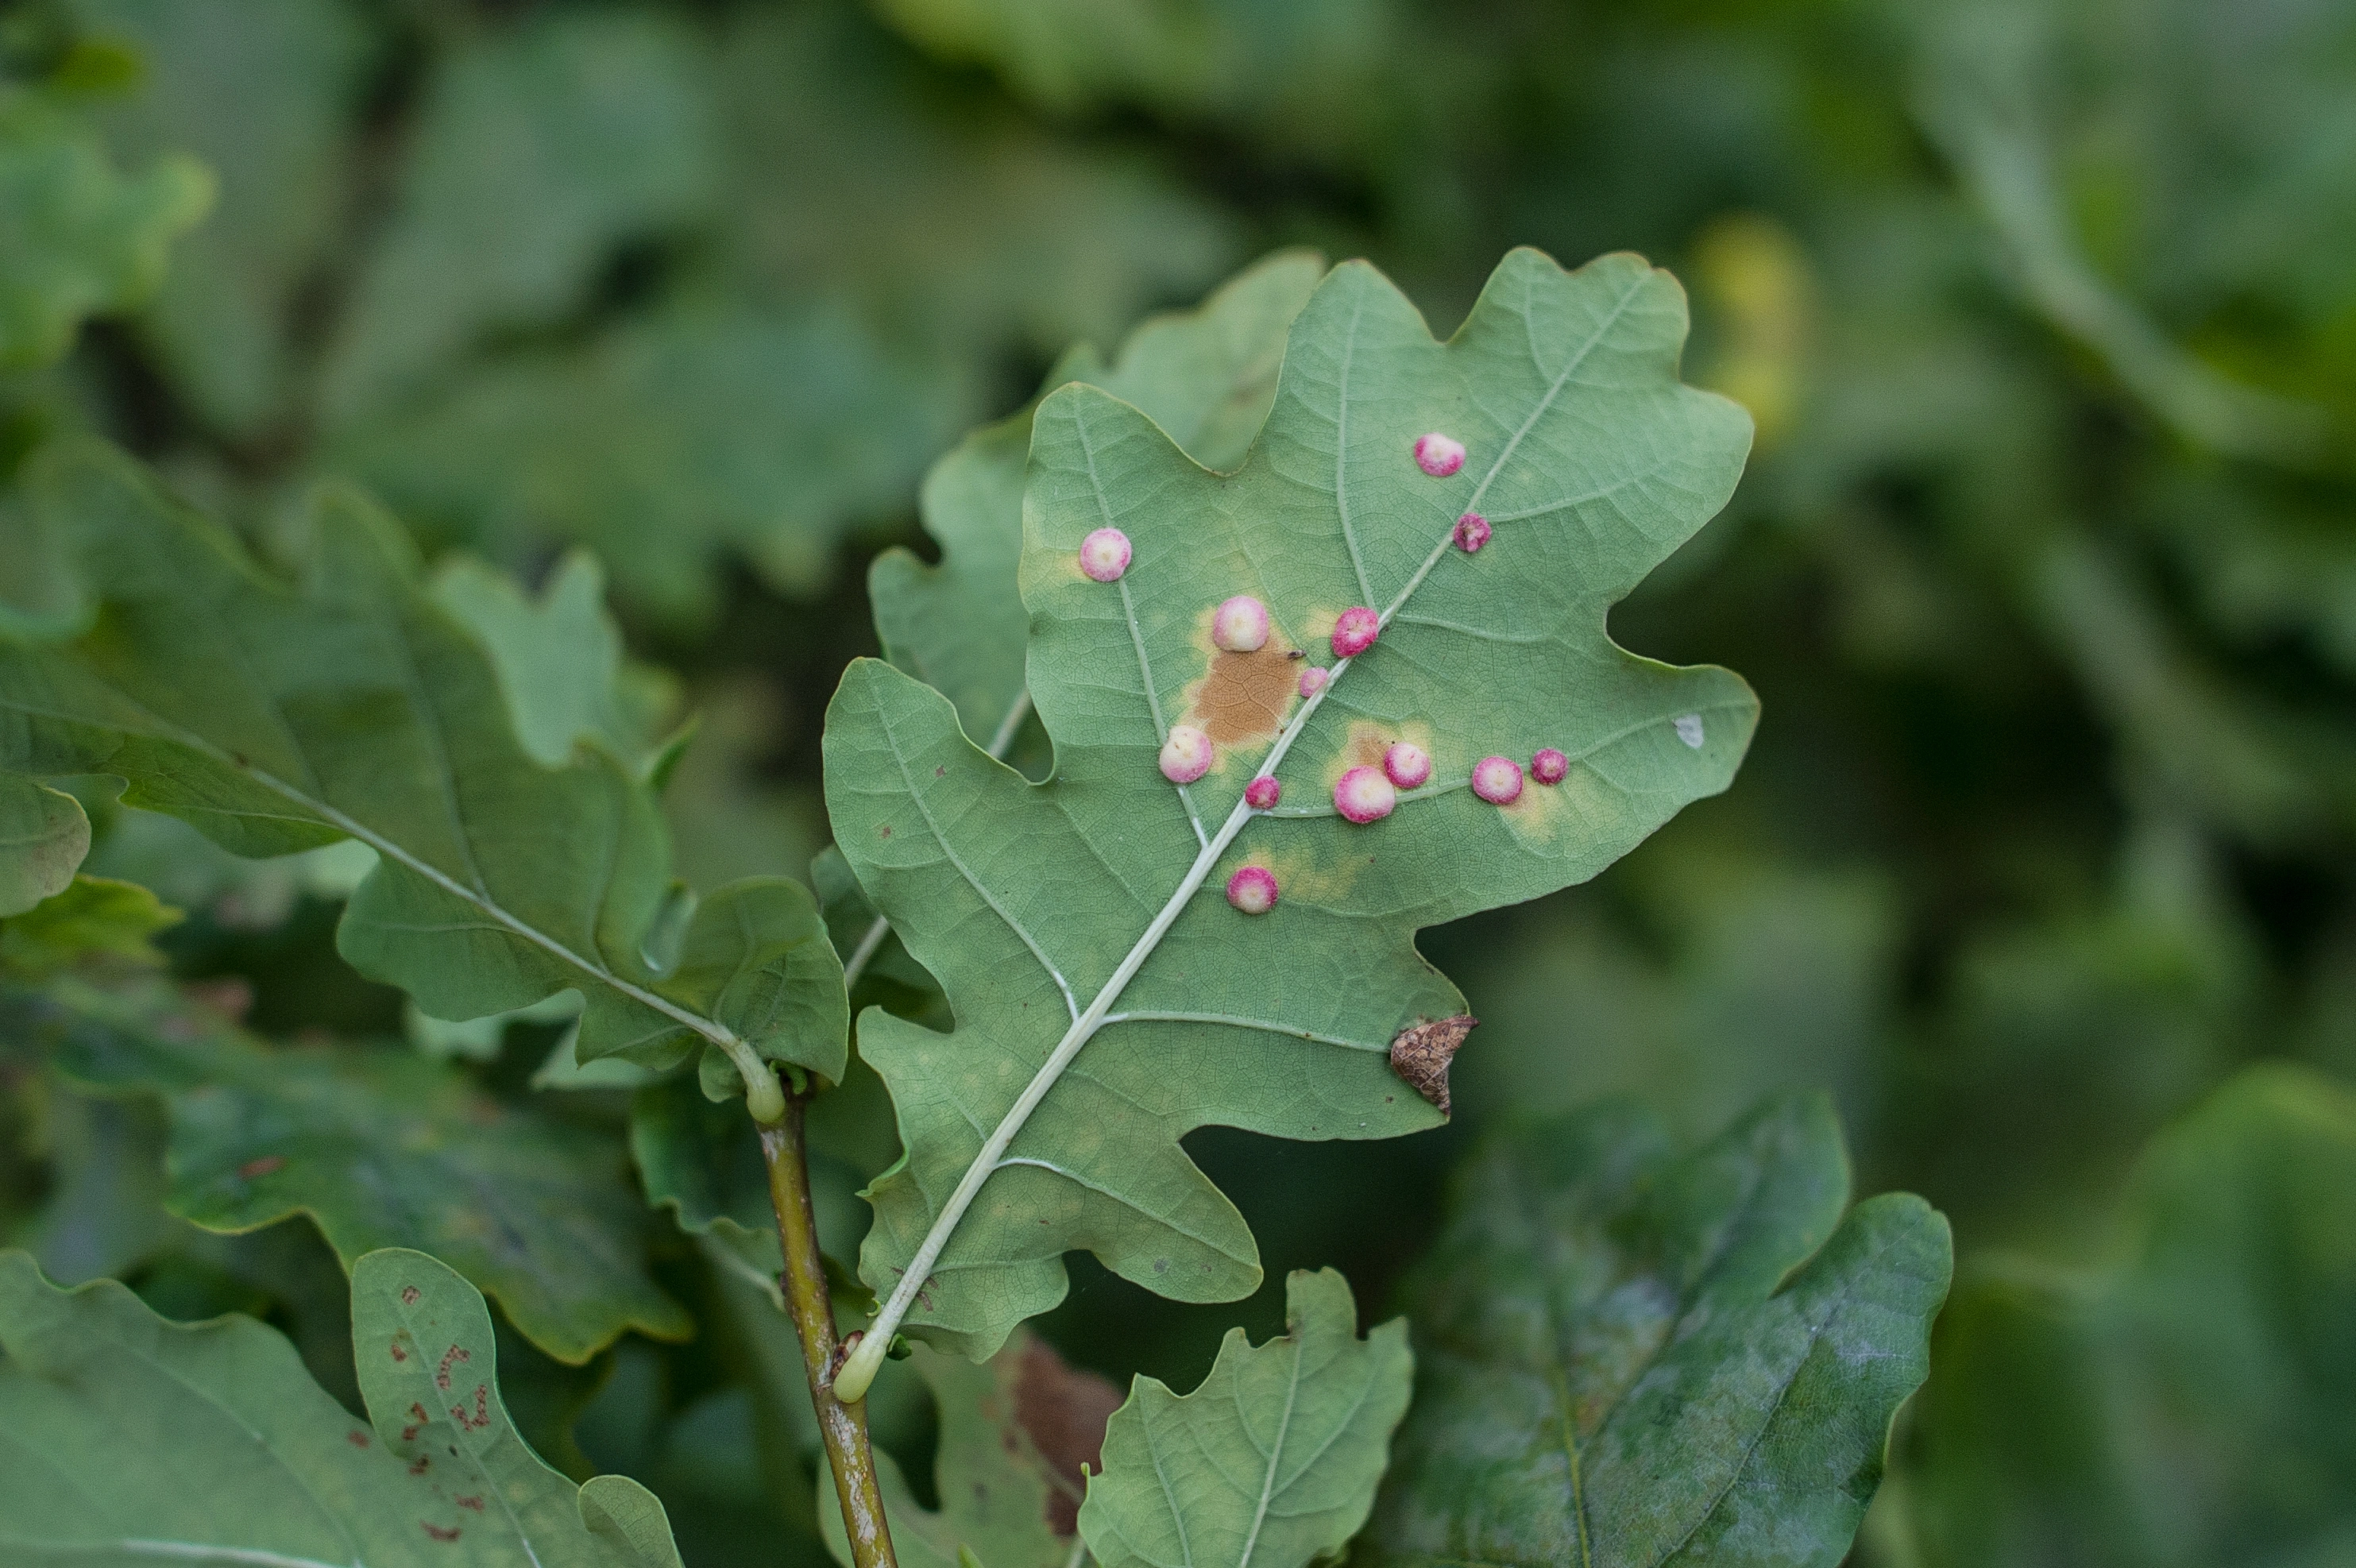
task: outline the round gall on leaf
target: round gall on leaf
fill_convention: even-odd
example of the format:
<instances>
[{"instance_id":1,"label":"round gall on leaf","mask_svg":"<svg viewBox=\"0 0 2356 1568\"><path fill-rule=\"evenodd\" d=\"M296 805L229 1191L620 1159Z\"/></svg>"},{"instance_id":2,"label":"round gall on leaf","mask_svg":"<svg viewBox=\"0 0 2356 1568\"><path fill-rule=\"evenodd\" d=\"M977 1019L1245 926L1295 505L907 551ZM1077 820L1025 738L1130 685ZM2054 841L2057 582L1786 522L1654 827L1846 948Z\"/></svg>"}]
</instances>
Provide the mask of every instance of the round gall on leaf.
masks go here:
<instances>
[{"instance_id":1,"label":"round gall on leaf","mask_svg":"<svg viewBox=\"0 0 2356 1568\"><path fill-rule=\"evenodd\" d=\"M1376 611L1366 607L1355 607L1342 612L1332 633L1331 643L1334 654L1340 658L1354 658L1374 646L1380 631L1380 618Z\"/></svg>"},{"instance_id":2,"label":"round gall on leaf","mask_svg":"<svg viewBox=\"0 0 2356 1568\"><path fill-rule=\"evenodd\" d=\"M1300 696L1305 700L1314 696L1325 684L1329 677L1329 671L1323 667L1312 666L1303 670L1300 675L1297 686Z\"/></svg>"},{"instance_id":3,"label":"round gall on leaf","mask_svg":"<svg viewBox=\"0 0 2356 1568\"><path fill-rule=\"evenodd\" d=\"M1278 885L1272 873L1264 867L1246 866L1237 871L1229 879L1226 887L1226 899L1237 909L1248 915L1262 915L1273 908L1279 898Z\"/></svg>"},{"instance_id":4,"label":"round gall on leaf","mask_svg":"<svg viewBox=\"0 0 2356 1568\"><path fill-rule=\"evenodd\" d=\"M1385 753L1383 763L1384 772L1391 783L1400 789L1412 789L1419 787L1428 781L1432 770L1432 760L1424 749L1409 742L1398 742L1389 746Z\"/></svg>"},{"instance_id":5,"label":"round gall on leaf","mask_svg":"<svg viewBox=\"0 0 2356 1568\"><path fill-rule=\"evenodd\" d=\"M1235 596L1224 601L1214 615L1213 639L1215 645L1224 650L1244 652L1256 651L1267 643L1269 628L1269 612L1263 603L1251 596Z\"/></svg>"},{"instance_id":6,"label":"round gall on leaf","mask_svg":"<svg viewBox=\"0 0 2356 1568\"><path fill-rule=\"evenodd\" d=\"M1524 775L1520 766L1512 759L1502 756L1489 756L1478 762L1472 770L1472 786L1474 793L1483 800L1497 805L1508 804L1518 799L1523 788Z\"/></svg>"},{"instance_id":7,"label":"round gall on leaf","mask_svg":"<svg viewBox=\"0 0 2356 1568\"><path fill-rule=\"evenodd\" d=\"M1416 461L1425 473L1435 478L1446 478L1461 470L1465 459L1467 450L1462 443L1441 433L1434 432L1420 436L1415 444L1414 454Z\"/></svg>"},{"instance_id":8,"label":"round gall on leaf","mask_svg":"<svg viewBox=\"0 0 2356 1568\"><path fill-rule=\"evenodd\" d=\"M1387 778L1376 768L1361 766L1349 768L1336 783L1333 794L1336 808L1344 818L1355 823L1369 823L1389 815L1397 802L1396 790Z\"/></svg>"},{"instance_id":9,"label":"round gall on leaf","mask_svg":"<svg viewBox=\"0 0 2356 1568\"><path fill-rule=\"evenodd\" d=\"M1173 783L1185 784L1194 782L1209 771L1215 757L1213 743L1205 732L1192 725L1180 725L1173 726L1160 752L1159 763L1162 773Z\"/></svg>"},{"instance_id":10,"label":"round gall on leaf","mask_svg":"<svg viewBox=\"0 0 2356 1568\"><path fill-rule=\"evenodd\" d=\"M1493 528L1486 519L1477 512L1468 511L1461 516L1454 527L1452 537L1457 547L1467 554L1477 553L1492 537Z\"/></svg>"},{"instance_id":11,"label":"round gall on leaf","mask_svg":"<svg viewBox=\"0 0 2356 1568\"><path fill-rule=\"evenodd\" d=\"M1269 776L1262 775L1251 780L1245 792L1246 802L1251 809L1264 811L1274 807L1281 798L1281 786L1279 780Z\"/></svg>"},{"instance_id":12,"label":"round gall on leaf","mask_svg":"<svg viewBox=\"0 0 2356 1568\"><path fill-rule=\"evenodd\" d=\"M1534 754L1529 769L1530 777L1542 785L1555 785L1567 776L1569 760L1563 751L1549 746Z\"/></svg>"},{"instance_id":13,"label":"round gall on leaf","mask_svg":"<svg viewBox=\"0 0 2356 1568\"><path fill-rule=\"evenodd\" d=\"M1079 552L1079 562L1084 575L1099 583L1109 583L1119 580L1125 573L1132 558L1132 549L1128 537L1119 529L1107 527L1095 530L1083 540Z\"/></svg>"}]
</instances>

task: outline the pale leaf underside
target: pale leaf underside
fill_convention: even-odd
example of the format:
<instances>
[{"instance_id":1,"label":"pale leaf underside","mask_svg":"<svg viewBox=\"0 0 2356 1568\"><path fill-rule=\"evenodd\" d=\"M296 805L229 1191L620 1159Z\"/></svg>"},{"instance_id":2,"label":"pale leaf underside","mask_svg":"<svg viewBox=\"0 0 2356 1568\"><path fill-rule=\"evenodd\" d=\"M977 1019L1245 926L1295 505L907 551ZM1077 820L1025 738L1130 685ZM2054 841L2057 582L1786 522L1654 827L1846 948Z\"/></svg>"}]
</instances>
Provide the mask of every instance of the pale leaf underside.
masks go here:
<instances>
[{"instance_id":1,"label":"pale leaf underside","mask_svg":"<svg viewBox=\"0 0 2356 1568\"><path fill-rule=\"evenodd\" d=\"M1201 469L1138 409L1085 385L1051 395L1034 421L1021 583L1032 622L1028 687L1055 746L1055 777L1033 787L967 740L948 703L884 664L854 664L828 717L828 799L839 842L867 892L951 998L958 1027L948 1036L870 1012L862 1049L891 1086L908 1158L877 1183L862 1273L888 1303L879 1328L906 1322L977 1356L1063 1294L1062 1251L1085 1246L1121 1274L1183 1300L1234 1299L1258 1284L1258 1255L1243 1221L1178 1147L1187 1130L1212 1122L1292 1137L1384 1137L1433 1124L1438 1113L1392 1072L1385 1053L1400 1027L1462 1013L1461 997L1414 952L1416 929L1591 876L1692 799L1725 788L1749 740L1756 702L1729 672L1652 664L1609 642L1606 610L1723 503L1741 468L1749 422L1736 406L1676 382L1684 296L1668 276L1624 255L1567 274L1533 251L1505 260L1462 331L1443 346L1395 289L1361 263L1331 274L1292 327L1273 411L1248 461L1230 477ZM1327 805L1335 778L1408 738L1435 757L1435 781L1373 826L1345 824ZM1569 777L1500 810L1462 787L1481 756L1527 757L1543 746L1569 755ZM1238 592L1266 602L1274 629L1258 653L1218 652L1208 639L1212 608ZM1162 779L1154 757L1171 724L1205 728L1218 746L1213 772L1183 790ZM1362 603L1387 613L1383 641L1356 661L1332 661L1323 643L1340 610ZM1121 527L1135 547L1127 575L1105 585L1076 570L1079 540L1098 526ZM1214 895L1241 864L1269 866L1283 892L1272 915L1245 918ZM1437 429L1465 442L1472 457L1452 478L1428 478L1410 455L1418 435ZM1452 550L1449 532L1465 510L1484 511L1497 537L1477 556ZM1291 812L1251 813L1240 795L1257 771L1281 779ZM1333 680L1314 700L1293 694L1302 663L1332 663Z\"/></svg>"}]
</instances>

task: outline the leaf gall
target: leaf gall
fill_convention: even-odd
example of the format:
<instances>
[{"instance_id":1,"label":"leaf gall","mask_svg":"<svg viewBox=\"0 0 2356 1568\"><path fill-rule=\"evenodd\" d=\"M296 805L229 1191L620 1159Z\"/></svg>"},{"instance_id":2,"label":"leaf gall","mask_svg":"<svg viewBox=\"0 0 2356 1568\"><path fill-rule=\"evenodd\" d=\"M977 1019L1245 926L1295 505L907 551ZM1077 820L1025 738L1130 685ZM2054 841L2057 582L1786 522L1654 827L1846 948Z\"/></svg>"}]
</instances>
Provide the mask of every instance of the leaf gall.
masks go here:
<instances>
[{"instance_id":1,"label":"leaf gall","mask_svg":"<svg viewBox=\"0 0 2356 1568\"><path fill-rule=\"evenodd\" d=\"M1159 766L1163 775L1173 782L1183 785L1197 780L1209 771L1215 757L1214 746L1207 734L1195 726L1181 724L1172 727L1159 755Z\"/></svg>"},{"instance_id":2,"label":"leaf gall","mask_svg":"<svg viewBox=\"0 0 2356 1568\"><path fill-rule=\"evenodd\" d=\"M1248 915L1263 915L1274 908L1279 898L1278 886L1272 872L1261 866L1245 866L1234 873L1226 883L1226 897L1232 907Z\"/></svg>"},{"instance_id":3,"label":"leaf gall","mask_svg":"<svg viewBox=\"0 0 2356 1568\"><path fill-rule=\"evenodd\" d=\"M1396 806L1396 789L1383 772L1371 767L1361 766L1347 769L1334 786L1333 798L1337 811L1351 822L1365 824L1387 816Z\"/></svg>"},{"instance_id":4,"label":"leaf gall","mask_svg":"<svg viewBox=\"0 0 2356 1568\"><path fill-rule=\"evenodd\" d=\"M1482 800L1502 806L1516 800L1522 792L1524 778L1520 766L1509 757L1492 755L1476 763L1472 775L1472 789Z\"/></svg>"},{"instance_id":5,"label":"leaf gall","mask_svg":"<svg viewBox=\"0 0 2356 1568\"><path fill-rule=\"evenodd\" d=\"M1339 658L1352 658L1363 653L1375 644L1381 629L1380 618L1374 609L1365 607L1355 607L1344 611L1337 619L1331 639L1332 650Z\"/></svg>"},{"instance_id":6,"label":"leaf gall","mask_svg":"<svg viewBox=\"0 0 2356 1568\"><path fill-rule=\"evenodd\" d=\"M1132 558L1132 547L1126 534L1117 528L1105 527L1092 532L1083 540L1079 552L1080 567L1085 575L1100 584L1118 581L1125 573Z\"/></svg>"}]
</instances>

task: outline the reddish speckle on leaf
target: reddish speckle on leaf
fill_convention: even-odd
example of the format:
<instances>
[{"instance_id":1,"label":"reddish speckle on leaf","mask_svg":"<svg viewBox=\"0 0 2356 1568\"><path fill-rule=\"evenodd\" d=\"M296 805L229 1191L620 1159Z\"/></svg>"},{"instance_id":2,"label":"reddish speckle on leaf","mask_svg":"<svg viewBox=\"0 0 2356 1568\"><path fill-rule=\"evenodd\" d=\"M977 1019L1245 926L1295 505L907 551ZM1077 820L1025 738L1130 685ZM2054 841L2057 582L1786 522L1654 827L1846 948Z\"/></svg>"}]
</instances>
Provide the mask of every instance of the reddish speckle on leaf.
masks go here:
<instances>
[{"instance_id":1,"label":"reddish speckle on leaf","mask_svg":"<svg viewBox=\"0 0 2356 1568\"><path fill-rule=\"evenodd\" d=\"M240 1166L237 1173L241 1178L250 1180L273 1174L284 1167L287 1162L284 1156L273 1155L255 1158Z\"/></svg>"},{"instance_id":2,"label":"reddish speckle on leaf","mask_svg":"<svg viewBox=\"0 0 2356 1568\"><path fill-rule=\"evenodd\" d=\"M1392 744L1386 751L1383 761L1384 772L1390 782L1400 789L1412 789L1419 787L1428 781L1432 770L1432 760L1424 749L1408 741Z\"/></svg>"},{"instance_id":3,"label":"reddish speckle on leaf","mask_svg":"<svg viewBox=\"0 0 2356 1568\"><path fill-rule=\"evenodd\" d=\"M364 1449L370 1445L370 1434L359 1429L354 1429L347 1433L347 1440L353 1447Z\"/></svg>"},{"instance_id":4,"label":"reddish speckle on leaf","mask_svg":"<svg viewBox=\"0 0 2356 1568\"><path fill-rule=\"evenodd\" d=\"M1467 454L1463 444L1441 433L1432 432L1419 437L1414 447L1415 461L1426 474L1437 478L1451 477L1462 467Z\"/></svg>"},{"instance_id":5,"label":"reddish speckle on leaf","mask_svg":"<svg viewBox=\"0 0 2356 1568\"><path fill-rule=\"evenodd\" d=\"M1336 783L1333 797L1336 808L1345 819L1355 823L1368 823L1388 815L1396 805L1396 789L1380 769L1363 766L1347 769Z\"/></svg>"},{"instance_id":6,"label":"reddish speckle on leaf","mask_svg":"<svg viewBox=\"0 0 2356 1568\"><path fill-rule=\"evenodd\" d=\"M1281 784L1272 777L1262 775L1252 779L1246 789L1245 797L1247 804L1255 810L1264 811L1274 807L1281 799Z\"/></svg>"},{"instance_id":7,"label":"reddish speckle on leaf","mask_svg":"<svg viewBox=\"0 0 2356 1568\"><path fill-rule=\"evenodd\" d=\"M1277 881L1272 872L1261 866L1245 866L1233 873L1226 885L1226 895L1230 905L1247 915L1262 915L1273 908L1278 902L1279 895Z\"/></svg>"},{"instance_id":8,"label":"reddish speckle on leaf","mask_svg":"<svg viewBox=\"0 0 2356 1568\"><path fill-rule=\"evenodd\" d=\"M1253 596L1234 596L1222 603L1214 615L1213 639L1216 647L1228 651L1255 652L1266 644L1269 630L1269 618L1266 606Z\"/></svg>"},{"instance_id":9,"label":"reddish speckle on leaf","mask_svg":"<svg viewBox=\"0 0 2356 1568\"><path fill-rule=\"evenodd\" d=\"M457 1507L480 1513L486 1511L485 1498L478 1495L455 1497L453 1500Z\"/></svg>"},{"instance_id":10,"label":"reddish speckle on leaf","mask_svg":"<svg viewBox=\"0 0 2356 1568\"><path fill-rule=\"evenodd\" d=\"M392 1360L397 1363L405 1362L409 1358L402 1344L400 1337L396 1336L390 1343L390 1352Z\"/></svg>"},{"instance_id":11,"label":"reddish speckle on leaf","mask_svg":"<svg viewBox=\"0 0 2356 1568\"><path fill-rule=\"evenodd\" d=\"M1128 537L1119 529L1107 527L1095 530L1084 539L1079 551L1079 562L1084 575L1099 583L1109 583L1119 580L1125 574L1132 558L1132 548Z\"/></svg>"},{"instance_id":12,"label":"reddish speckle on leaf","mask_svg":"<svg viewBox=\"0 0 2356 1568\"><path fill-rule=\"evenodd\" d=\"M1460 517L1453 529L1452 537L1457 547L1467 554L1477 553L1492 537L1493 528L1486 519L1477 512L1468 511Z\"/></svg>"},{"instance_id":13,"label":"reddish speckle on leaf","mask_svg":"<svg viewBox=\"0 0 2356 1568\"><path fill-rule=\"evenodd\" d=\"M1502 756L1489 756L1475 764L1472 777L1472 787L1475 794L1483 800L1497 805L1508 804L1518 799L1523 789L1523 773L1520 766L1512 759Z\"/></svg>"},{"instance_id":14,"label":"reddish speckle on leaf","mask_svg":"<svg viewBox=\"0 0 2356 1568\"><path fill-rule=\"evenodd\" d=\"M430 1455L421 1454L407 1468L407 1473L412 1476L421 1476L426 1473L431 1464Z\"/></svg>"},{"instance_id":15,"label":"reddish speckle on leaf","mask_svg":"<svg viewBox=\"0 0 2356 1568\"><path fill-rule=\"evenodd\" d=\"M401 1298L404 1305L413 1305L420 1298L420 1289L412 1284L404 1286L401 1293Z\"/></svg>"},{"instance_id":16,"label":"reddish speckle on leaf","mask_svg":"<svg viewBox=\"0 0 2356 1568\"><path fill-rule=\"evenodd\" d=\"M438 1388L446 1393L451 1385L451 1369L454 1364L466 1361L471 1359L469 1351L454 1344L448 1348L438 1367L435 1380Z\"/></svg>"},{"instance_id":17,"label":"reddish speckle on leaf","mask_svg":"<svg viewBox=\"0 0 2356 1568\"><path fill-rule=\"evenodd\" d=\"M1299 677L1297 687L1300 696L1305 700L1313 696L1323 688L1330 675L1326 668L1312 666L1302 671Z\"/></svg>"},{"instance_id":18,"label":"reddish speckle on leaf","mask_svg":"<svg viewBox=\"0 0 2356 1568\"><path fill-rule=\"evenodd\" d=\"M1355 607L1344 611L1337 620L1330 640L1333 650L1337 658L1352 658L1365 652L1374 645L1382 628L1377 612L1366 607Z\"/></svg>"},{"instance_id":19,"label":"reddish speckle on leaf","mask_svg":"<svg viewBox=\"0 0 2356 1568\"><path fill-rule=\"evenodd\" d=\"M430 1522L421 1521L423 1530L434 1541L446 1543L457 1541L461 1534L461 1527L439 1527Z\"/></svg>"},{"instance_id":20,"label":"reddish speckle on leaf","mask_svg":"<svg viewBox=\"0 0 2356 1568\"><path fill-rule=\"evenodd\" d=\"M1215 757L1213 743L1203 730L1190 725L1178 725L1172 727L1159 755L1159 764L1162 773L1173 783L1185 784L1195 781L1209 771Z\"/></svg>"},{"instance_id":21,"label":"reddish speckle on leaf","mask_svg":"<svg viewBox=\"0 0 2356 1568\"><path fill-rule=\"evenodd\" d=\"M478 1384L474 1395L474 1407L471 1416L463 1404L450 1406L450 1414L464 1430L479 1430L488 1425L487 1384Z\"/></svg>"},{"instance_id":22,"label":"reddish speckle on leaf","mask_svg":"<svg viewBox=\"0 0 2356 1568\"><path fill-rule=\"evenodd\" d=\"M1446 1115L1450 1110L1449 1071L1454 1056L1478 1021L1470 1015L1458 1015L1440 1020L1420 1023L1401 1031L1394 1039L1389 1049L1389 1062L1396 1074Z\"/></svg>"},{"instance_id":23,"label":"reddish speckle on leaf","mask_svg":"<svg viewBox=\"0 0 2356 1568\"><path fill-rule=\"evenodd\" d=\"M1531 778L1542 785L1555 785L1567 776L1569 762L1568 756L1558 749L1547 746L1534 754L1529 769Z\"/></svg>"}]
</instances>

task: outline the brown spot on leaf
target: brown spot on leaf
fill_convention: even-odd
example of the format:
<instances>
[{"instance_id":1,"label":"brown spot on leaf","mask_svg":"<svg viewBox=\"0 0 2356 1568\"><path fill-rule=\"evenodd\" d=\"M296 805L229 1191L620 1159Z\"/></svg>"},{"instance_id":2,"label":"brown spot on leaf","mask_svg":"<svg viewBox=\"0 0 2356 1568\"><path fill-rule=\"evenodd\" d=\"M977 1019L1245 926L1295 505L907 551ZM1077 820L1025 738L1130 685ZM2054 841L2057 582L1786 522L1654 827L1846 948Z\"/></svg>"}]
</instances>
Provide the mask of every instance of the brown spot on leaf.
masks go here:
<instances>
[{"instance_id":1,"label":"brown spot on leaf","mask_svg":"<svg viewBox=\"0 0 2356 1568\"><path fill-rule=\"evenodd\" d=\"M401 1294L401 1298L404 1305L412 1305L420 1299L420 1289L412 1284L404 1286Z\"/></svg>"},{"instance_id":2,"label":"brown spot on leaf","mask_svg":"<svg viewBox=\"0 0 2356 1568\"><path fill-rule=\"evenodd\" d=\"M1071 1367L1046 1343L1026 1336L1017 1348L1013 1391L1016 1420L1050 1472L1051 1483L1044 1515L1056 1535L1070 1536L1076 1530L1076 1509L1085 1487L1083 1466L1099 1470L1106 1423L1123 1400L1120 1390L1098 1373Z\"/></svg>"},{"instance_id":3,"label":"brown spot on leaf","mask_svg":"<svg viewBox=\"0 0 2356 1568\"><path fill-rule=\"evenodd\" d=\"M397 1336L389 1343L391 1359L397 1363L405 1362L408 1359L407 1353L402 1347L401 1337Z\"/></svg>"},{"instance_id":4,"label":"brown spot on leaf","mask_svg":"<svg viewBox=\"0 0 2356 1568\"><path fill-rule=\"evenodd\" d=\"M273 1174L284 1167L287 1162L284 1156L273 1155L258 1157L240 1166L237 1173L241 1179L251 1180Z\"/></svg>"},{"instance_id":5,"label":"brown spot on leaf","mask_svg":"<svg viewBox=\"0 0 2356 1568\"><path fill-rule=\"evenodd\" d=\"M362 1430L354 1429L347 1433L347 1441L355 1447L364 1449L369 1446L371 1439L369 1434Z\"/></svg>"},{"instance_id":6,"label":"brown spot on leaf","mask_svg":"<svg viewBox=\"0 0 2356 1568\"><path fill-rule=\"evenodd\" d=\"M1226 746L1272 736L1280 731L1296 693L1297 673L1288 651L1272 640L1258 650L1248 652L1227 650L1215 653L1205 675L1190 689L1185 721L1203 730L1217 745Z\"/></svg>"},{"instance_id":7,"label":"brown spot on leaf","mask_svg":"<svg viewBox=\"0 0 2356 1568\"><path fill-rule=\"evenodd\" d=\"M1389 1059L1393 1071L1445 1115L1450 1110L1449 1073L1453 1058L1478 1021L1468 1015L1420 1023L1401 1030L1389 1047Z\"/></svg>"},{"instance_id":8,"label":"brown spot on leaf","mask_svg":"<svg viewBox=\"0 0 2356 1568\"><path fill-rule=\"evenodd\" d=\"M480 1513L486 1511L485 1498L479 1495L459 1496L453 1499L457 1507Z\"/></svg>"},{"instance_id":9,"label":"brown spot on leaf","mask_svg":"<svg viewBox=\"0 0 2356 1568\"><path fill-rule=\"evenodd\" d=\"M438 1367L435 1380L438 1388L446 1393L451 1385L451 1369L454 1364L470 1360L470 1352L454 1343L448 1348Z\"/></svg>"},{"instance_id":10,"label":"brown spot on leaf","mask_svg":"<svg viewBox=\"0 0 2356 1568\"><path fill-rule=\"evenodd\" d=\"M444 1528L426 1521L421 1521L422 1527L434 1541L444 1542L455 1542L461 1537L461 1528L456 1526Z\"/></svg>"}]
</instances>

